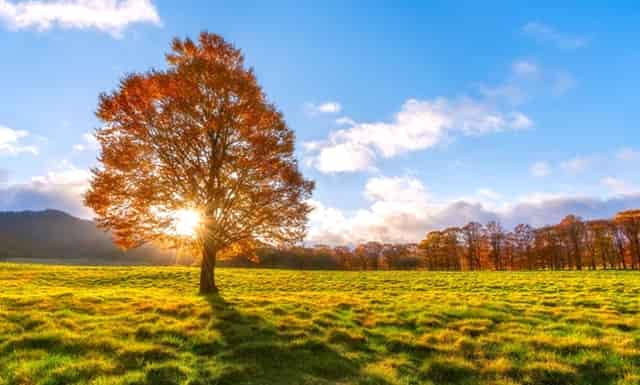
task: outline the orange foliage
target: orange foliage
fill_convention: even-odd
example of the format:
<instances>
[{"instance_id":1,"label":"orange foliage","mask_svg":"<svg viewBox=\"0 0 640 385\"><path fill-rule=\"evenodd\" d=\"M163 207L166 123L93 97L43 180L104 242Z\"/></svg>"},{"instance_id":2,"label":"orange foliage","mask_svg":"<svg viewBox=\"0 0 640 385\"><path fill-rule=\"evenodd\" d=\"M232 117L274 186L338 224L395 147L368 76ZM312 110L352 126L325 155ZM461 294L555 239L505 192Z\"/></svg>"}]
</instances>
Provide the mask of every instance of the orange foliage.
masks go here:
<instances>
[{"instance_id":1,"label":"orange foliage","mask_svg":"<svg viewBox=\"0 0 640 385\"><path fill-rule=\"evenodd\" d=\"M294 242L302 239L305 233L306 218L311 209L306 202L313 189L313 183L301 176L294 154L294 133L287 126L281 113L267 100L251 70L246 68L240 51L215 34L202 33L197 43L189 39L173 41L171 52L167 55L168 69L127 75L113 93L101 94L97 115L104 125L95 135L101 147L100 166L94 169L90 188L85 197L85 203L96 212L99 226L113 231L115 241L124 248L136 247L142 244L167 238L172 222L171 213L184 208L196 208L204 219L196 241L205 249L206 269L213 269L216 253L221 255L239 245L247 245L255 240L277 244Z\"/></svg>"}]
</instances>

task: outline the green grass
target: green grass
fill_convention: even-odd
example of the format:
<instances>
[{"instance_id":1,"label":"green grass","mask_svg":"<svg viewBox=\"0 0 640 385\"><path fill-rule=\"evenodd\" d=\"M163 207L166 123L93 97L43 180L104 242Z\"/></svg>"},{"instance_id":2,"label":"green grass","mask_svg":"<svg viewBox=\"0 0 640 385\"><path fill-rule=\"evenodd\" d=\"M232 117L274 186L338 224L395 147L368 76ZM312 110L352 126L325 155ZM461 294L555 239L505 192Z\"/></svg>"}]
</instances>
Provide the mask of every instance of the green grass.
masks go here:
<instances>
[{"instance_id":1,"label":"green grass","mask_svg":"<svg viewBox=\"0 0 640 385\"><path fill-rule=\"evenodd\" d=\"M198 269L171 267L64 267L0 264L0 384L96 384L204 385L211 384L577 384L640 384L640 274L631 272L525 272L517 273L349 272L302 272L298 271L218 269L220 296L197 296Z\"/></svg>"}]
</instances>

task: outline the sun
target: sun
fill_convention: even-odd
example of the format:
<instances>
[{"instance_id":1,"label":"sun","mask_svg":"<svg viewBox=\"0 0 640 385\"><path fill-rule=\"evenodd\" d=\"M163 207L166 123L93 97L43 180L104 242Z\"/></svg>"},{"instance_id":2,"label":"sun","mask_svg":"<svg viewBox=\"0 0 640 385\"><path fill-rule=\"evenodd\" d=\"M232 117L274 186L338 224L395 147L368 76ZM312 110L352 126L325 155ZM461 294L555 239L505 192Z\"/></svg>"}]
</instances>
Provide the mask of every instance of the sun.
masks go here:
<instances>
[{"instance_id":1,"label":"sun","mask_svg":"<svg viewBox=\"0 0 640 385\"><path fill-rule=\"evenodd\" d=\"M199 212L195 210L191 209L182 209L177 211L172 215L174 219L174 232L176 235L183 236L194 237L197 235L197 231L201 221L201 216Z\"/></svg>"}]
</instances>

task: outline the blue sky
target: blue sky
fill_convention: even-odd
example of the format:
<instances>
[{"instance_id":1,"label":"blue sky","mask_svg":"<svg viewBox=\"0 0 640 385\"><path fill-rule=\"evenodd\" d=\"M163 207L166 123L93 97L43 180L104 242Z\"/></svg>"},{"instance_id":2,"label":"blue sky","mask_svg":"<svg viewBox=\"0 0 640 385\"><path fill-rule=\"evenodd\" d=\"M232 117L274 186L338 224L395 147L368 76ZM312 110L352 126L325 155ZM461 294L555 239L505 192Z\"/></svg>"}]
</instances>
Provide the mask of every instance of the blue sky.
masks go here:
<instances>
[{"instance_id":1,"label":"blue sky","mask_svg":"<svg viewBox=\"0 0 640 385\"><path fill-rule=\"evenodd\" d=\"M89 167L95 164L96 147L85 134L100 126L93 114L99 93L113 89L124 73L164 67L163 57L173 36L195 36L202 30L218 33L241 48L272 102L279 106L298 139L297 151L304 173L318 182L312 203L317 207L311 218L309 242L349 243L361 240L415 241L429 229L497 218L509 226L524 221L537 225L552 223L572 212L588 218L614 215L616 210L640 206L640 148L638 94L640 88L639 7L636 2L585 2L495 2L341 2L244 2L117 0L32 1L0 0L0 40L4 53L0 70L0 210L60 208L82 216L91 216L79 203Z\"/></svg>"}]
</instances>

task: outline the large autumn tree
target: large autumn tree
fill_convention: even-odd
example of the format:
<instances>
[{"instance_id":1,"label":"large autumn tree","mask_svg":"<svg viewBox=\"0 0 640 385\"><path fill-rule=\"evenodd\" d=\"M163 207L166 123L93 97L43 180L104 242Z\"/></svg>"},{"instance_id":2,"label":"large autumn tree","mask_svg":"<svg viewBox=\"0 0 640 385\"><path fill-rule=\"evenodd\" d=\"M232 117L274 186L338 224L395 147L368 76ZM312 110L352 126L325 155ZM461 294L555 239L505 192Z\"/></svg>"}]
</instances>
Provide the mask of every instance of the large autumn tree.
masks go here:
<instances>
[{"instance_id":1,"label":"large autumn tree","mask_svg":"<svg viewBox=\"0 0 640 385\"><path fill-rule=\"evenodd\" d=\"M196 210L202 219L195 238L202 251L200 287L202 294L216 291L214 270L217 257L236 247L254 242L269 243L293 242L303 238L310 206L306 203L313 189L313 182L306 180L300 172L294 154L294 133L287 126L281 113L266 98L252 70L245 66L242 53L218 35L202 32L198 41L175 39L166 58L169 68L127 75L114 92L101 95L97 115L104 125L95 134L101 148L100 165L94 169L90 187L85 197L85 204L94 210L98 224L103 228L111 230L117 243L126 248L166 239L175 225L175 213L181 210Z\"/></svg>"}]
</instances>

